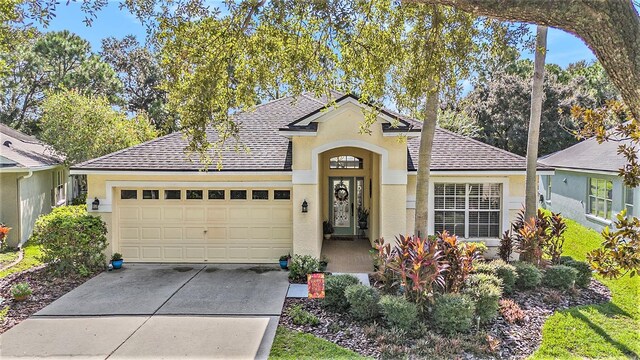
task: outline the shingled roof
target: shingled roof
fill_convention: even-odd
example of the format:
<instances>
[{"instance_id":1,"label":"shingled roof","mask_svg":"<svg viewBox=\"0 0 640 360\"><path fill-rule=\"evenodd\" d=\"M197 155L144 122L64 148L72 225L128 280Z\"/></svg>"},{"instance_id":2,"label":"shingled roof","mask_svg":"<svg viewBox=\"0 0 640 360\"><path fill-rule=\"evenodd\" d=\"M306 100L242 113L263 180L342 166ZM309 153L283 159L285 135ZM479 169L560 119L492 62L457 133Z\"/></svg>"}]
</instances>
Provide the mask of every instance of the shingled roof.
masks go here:
<instances>
[{"instance_id":1,"label":"shingled roof","mask_svg":"<svg viewBox=\"0 0 640 360\"><path fill-rule=\"evenodd\" d=\"M18 131L4 124L0 124L0 169L30 169L58 165L64 160L53 153L48 146L35 138Z\"/></svg>"},{"instance_id":2,"label":"shingled roof","mask_svg":"<svg viewBox=\"0 0 640 360\"><path fill-rule=\"evenodd\" d=\"M595 138L591 138L580 142L570 147L543 157L539 159L539 163L549 166L561 168L584 170L605 171L616 173L628 163L622 154L617 154L620 144L631 144L631 142L626 140L620 141L611 140L599 144Z\"/></svg>"},{"instance_id":3,"label":"shingled roof","mask_svg":"<svg viewBox=\"0 0 640 360\"><path fill-rule=\"evenodd\" d=\"M239 125L239 142L249 148L250 152L236 151L234 141L230 141L222 154L222 171L291 171L292 157L292 145L290 139L280 134L280 129L293 130L299 121L326 108L328 101L324 98L317 98L308 94L304 94L296 98L288 97L276 100L257 106L254 111L239 113L233 118ZM187 142L182 133L176 132L142 144L78 164L72 169L83 170L161 171L200 171L203 167L196 156L189 157L184 151ZM526 169L525 158L469 138L438 128L435 135L431 171L516 170ZM382 109L383 113L399 120L403 131L420 131L421 123L387 109ZM408 138L408 171L416 171L418 161L419 137ZM214 130L208 129L207 136L212 141L218 138ZM314 126L304 126L304 131L317 131ZM337 100L350 96L334 93ZM383 126L383 132L398 130Z\"/></svg>"}]
</instances>

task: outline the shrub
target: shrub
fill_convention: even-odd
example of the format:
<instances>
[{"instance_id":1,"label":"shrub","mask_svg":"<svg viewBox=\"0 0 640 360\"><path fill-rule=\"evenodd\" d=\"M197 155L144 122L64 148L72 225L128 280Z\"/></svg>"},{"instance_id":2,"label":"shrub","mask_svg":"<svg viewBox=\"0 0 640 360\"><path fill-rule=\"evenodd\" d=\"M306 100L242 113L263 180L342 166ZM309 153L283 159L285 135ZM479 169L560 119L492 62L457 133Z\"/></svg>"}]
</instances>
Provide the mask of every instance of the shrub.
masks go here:
<instances>
[{"instance_id":1,"label":"shrub","mask_svg":"<svg viewBox=\"0 0 640 360\"><path fill-rule=\"evenodd\" d=\"M32 290L30 286L27 282L19 282L21 283L14 284L10 289L11 294L14 299L17 300L23 300L27 298L32 294Z\"/></svg>"},{"instance_id":2,"label":"shrub","mask_svg":"<svg viewBox=\"0 0 640 360\"><path fill-rule=\"evenodd\" d=\"M440 332L451 335L455 333L468 331L472 327L475 310L474 302L466 295L454 293L449 293L436 297L433 310L433 319L435 328Z\"/></svg>"},{"instance_id":3,"label":"shrub","mask_svg":"<svg viewBox=\"0 0 640 360\"><path fill-rule=\"evenodd\" d=\"M87 193L83 193L72 199L71 204L72 205L86 205L87 195Z\"/></svg>"},{"instance_id":4,"label":"shrub","mask_svg":"<svg viewBox=\"0 0 640 360\"><path fill-rule=\"evenodd\" d=\"M473 268L473 263L477 260L481 258L481 254L475 243L462 243L458 242L458 237L454 235L450 235L447 231L437 234L437 242L438 248L442 253L442 261L448 265L444 272L444 277L445 291L450 292L458 292L463 285Z\"/></svg>"},{"instance_id":5,"label":"shrub","mask_svg":"<svg viewBox=\"0 0 640 360\"><path fill-rule=\"evenodd\" d=\"M516 262L513 264L516 269L517 277L516 283L516 287L520 289L532 289L538 286L541 282L542 278L542 274L539 269L535 266L531 264L524 262Z\"/></svg>"},{"instance_id":6,"label":"shrub","mask_svg":"<svg viewBox=\"0 0 640 360\"><path fill-rule=\"evenodd\" d=\"M563 290L567 290L573 287L575 284L578 272L577 270L571 267L563 265L555 265L547 268L544 273L543 282L544 285L553 288Z\"/></svg>"},{"instance_id":7,"label":"shrub","mask_svg":"<svg viewBox=\"0 0 640 360\"><path fill-rule=\"evenodd\" d=\"M56 208L50 213L39 217L35 224L32 239L41 244L43 254L40 260L49 264L49 268L59 274L71 272L82 275L87 275L96 270L104 269L106 262L103 252L107 248L106 226L100 217L87 214L85 205L79 206L63 206Z\"/></svg>"},{"instance_id":8,"label":"shrub","mask_svg":"<svg viewBox=\"0 0 640 360\"><path fill-rule=\"evenodd\" d=\"M363 320L369 320L379 316L379 308L378 303L380 299L378 291L374 288L360 284L348 286L345 290L345 296L348 303L350 312L356 319Z\"/></svg>"},{"instance_id":9,"label":"shrub","mask_svg":"<svg viewBox=\"0 0 640 360\"><path fill-rule=\"evenodd\" d=\"M502 299L499 301L500 309L500 313L505 320L506 321L511 324L518 323L524 320L526 314L522 310L517 303L510 299Z\"/></svg>"},{"instance_id":10,"label":"shrub","mask_svg":"<svg viewBox=\"0 0 640 360\"><path fill-rule=\"evenodd\" d=\"M475 314L481 323L486 323L494 319L497 315L499 307L499 301L502 294L502 281L494 275L481 273L471 275L465 283L463 293L469 296L474 301L475 307Z\"/></svg>"},{"instance_id":11,"label":"shrub","mask_svg":"<svg viewBox=\"0 0 640 360\"><path fill-rule=\"evenodd\" d=\"M308 311L304 310L301 305L297 304L292 306L288 311L288 314L295 325L308 325L315 326L320 323L319 319L314 315Z\"/></svg>"},{"instance_id":12,"label":"shrub","mask_svg":"<svg viewBox=\"0 0 640 360\"><path fill-rule=\"evenodd\" d=\"M405 288L405 293L407 297L420 306L424 306L432 297L434 285L444 289L444 281L443 274L447 266L442 260L442 255L437 245L437 241L426 238L422 239L415 236L406 237L400 234L396 239L398 244L392 249L390 244L385 244L383 239L376 241L374 253L375 263L378 269L377 278L382 279L389 279L395 282L400 280Z\"/></svg>"},{"instance_id":13,"label":"shrub","mask_svg":"<svg viewBox=\"0 0 640 360\"><path fill-rule=\"evenodd\" d=\"M577 270L576 282L576 286L583 288L588 287L590 283L592 275L592 271L591 267L587 262L574 260L573 258L569 257L561 257L560 262L561 265L565 265L573 268Z\"/></svg>"},{"instance_id":14,"label":"shrub","mask_svg":"<svg viewBox=\"0 0 640 360\"><path fill-rule=\"evenodd\" d=\"M520 259L524 261L532 263L538 266L542 265L543 259L543 255L550 260L552 264L557 264L564 244L564 233L567 228L565 219L559 214L551 212L550 215L541 209L539 209L534 217L527 219L524 218L524 211L521 211L515 221L513 222L509 231L505 232L501 239L501 245L499 251L499 255L503 260L508 261L510 256L511 250L514 249L520 253Z\"/></svg>"},{"instance_id":15,"label":"shrub","mask_svg":"<svg viewBox=\"0 0 640 360\"><path fill-rule=\"evenodd\" d=\"M345 295L345 289L349 286L359 284L359 280L355 277L351 275L341 274L343 275L334 275L328 276L325 280L325 296L322 301L322 305L334 311L344 311L348 309L349 303Z\"/></svg>"},{"instance_id":16,"label":"shrub","mask_svg":"<svg viewBox=\"0 0 640 360\"><path fill-rule=\"evenodd\" d=\"M320 271L320 263L318 259L313 257L309 255L294 255L289 263L289 278L293 280L302 281L306 281L306 275L316 272Z\"/></svg>"},{"instance_id":17,"label":"shrub","mask_svg":"<svg viewBox=\"0 0 640 360\"><path fill-rule=\"evenodd\" d=\"M404 297L388 295L386 295L381 297L379 304L383 316L388 326L392 327L396 327L405 331L409 331L415 327L418 321L418 309L417 305L408 301Z\"/></svg>"},{"instance_id":18,"label":"shrub","mask_svg":"<svg viewBox=\"0 0 640 360\"><path fill-rule=\"evenodd\" d=\"M505 293L512 293L515 288L515 284L518 276L515 267L499 259L500 260L496 260L488 262L479 262L474 265L475 272L480 273L491 274L496 276L502 280L503 289Z\"/></svg>"},{"instance_id":19,"label":"shrub","mask_svg":"<svg viewBox=\"0 0 640 360\"><path fill-rule=\"evenodd\" d=\"M506 262L509 262L515 246L515 237L510 229L505 231L500 239L500 245L498 249L498 254L499 258Z\"/></svg>"}]
</instances>

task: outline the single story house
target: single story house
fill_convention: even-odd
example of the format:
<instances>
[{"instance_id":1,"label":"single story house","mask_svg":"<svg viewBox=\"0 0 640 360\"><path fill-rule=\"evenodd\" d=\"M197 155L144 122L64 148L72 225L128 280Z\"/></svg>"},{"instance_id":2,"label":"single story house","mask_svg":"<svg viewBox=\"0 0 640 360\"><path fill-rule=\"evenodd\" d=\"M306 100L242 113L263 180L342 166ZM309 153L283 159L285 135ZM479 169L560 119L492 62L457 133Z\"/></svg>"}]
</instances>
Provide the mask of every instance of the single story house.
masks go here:
<instances>
[{"instance_id":1,"label":"single story house","mask_svg":"<svg viewBox=\"0 0 640 360\"><path fill-rule=\"evenodd\" d=\"M619 170L627 164L624 157L618 153L619 141L610 141L599 144L595 138L590 138L565 149L539 159L539 163L555 168L555 174L542 175L539 180L542 206L567 217L575 220L585 226L601 231L606 227L611 225L620 211L627 208L627 216L636 216L637 212L635 204L639 201L638 188L628 188L623 183L622 178L618 176Z\"/></svg>"},{"instance_id":2,"label":"single story house","mask_svg":"<svg viewBox=\"0 0 640 360\"><path fill-rule=\"evenodd\" d=\"M251 150L236 152L233 146L223 151L222 169L205 171L197 160L190 160L183 150L187 142L181 133L175 133L74 166L71 173L86 175L88 183L87 205L90 210L102 216L109 228L110 252L119 251L128 261L147 262L204 262L271 263L286 253L321 255L323 243L323 221L331 221L335 230L334 236L356 236L364 234L371 241L380 237L391 240L396 236L413 232L416 195L416 173L418 161L421 123L386 109L381 109L368 135L359 130L364 118L363 109L368 107L353 96L334 93L335 104L327 108L328 100L305 94L296 98L286 97L257 106L253 111L237 114L234 119L240 126L239 141ZM442 129L436 129L431 167L429 233L447 230L469 240L482 240L494 247L524 202L525 158ZM358 209L370 210L366 231L358 226ZM95 199L99 202L98 210L91 210ZM215 131L209 131L210 140L216 138Z\"/></svg>"},{"instance_id":3,"label":"single story house","mask_svg":"<svg viewBox=\"0 0 640 360\"><path fill-rule=\"evenodd\" d=\"M20 246L28 240L32 232L36 220L40 215L50 212L53 207L66 204L66 200L68 177L68 171L62 163L63 159L53 154L48 146L35 138L20 132L4 124L0 124L0 222L11 228L7 241L10 246Z\"/></svg>"}]
</instances>

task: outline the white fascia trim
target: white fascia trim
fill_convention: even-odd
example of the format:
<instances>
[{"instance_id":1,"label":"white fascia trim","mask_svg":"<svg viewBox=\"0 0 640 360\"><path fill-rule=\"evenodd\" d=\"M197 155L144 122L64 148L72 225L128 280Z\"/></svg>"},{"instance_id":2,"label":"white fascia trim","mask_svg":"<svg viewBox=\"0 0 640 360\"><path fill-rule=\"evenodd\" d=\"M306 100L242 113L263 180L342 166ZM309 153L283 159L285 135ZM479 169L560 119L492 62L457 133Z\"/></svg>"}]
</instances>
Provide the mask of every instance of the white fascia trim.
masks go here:
<instances>
[{"instance_id":1,"label":"white fascia trim","mask_svg":"<svg viewBox=\"0 0 640 360\"><path fill-rule=\"evenodd\" d=\"M287 171L219 171L215 170L205 171L149 171L127 170L129 171L121 170L91 170L73 169L69 171L71 175L128 175L161 176L251 176L274 175L291 176L293 172Z\"/></svg>"},{"instance_id":2,"label":"white fascia trim","mask_svg":"<svg viewBox=\"0 0 640 360\"><path fill-rule=\"evenodd\" d=\"M485 170L479 171L461 170L459 171L431 171L429 175L434 177L449 176L466 176L470 177L483 176L522 176L526 175L526 171L517 171L509 170L505 171L497 170ZM536 175L554 175L556 172L549 170L543 171L537 171ZM417 171L412 171L407 174L410 176L417 176Z\"/></svg>"},{"instance_id":3,"label":"white fascia trim","mask_svg":"<svg viewBox=\"0 0 640 360\"><path fill-rule=\"evenodd\" d=\"M278 133L283 136L287 138L290 138L296 136L314 137L317 136L317 132L313 131L314 132L300 131L288 131L280 130Z\"/></svg>"},{"instance_id":4,"label":"white fascia trim","mask_svg":"<svg viewBox=\"0 0 640 360\"><path fill-rule=\"evenodd\" d=\"M139 188L144 187L167 188L171 187L178 188L192 187L197 188L223 188L227 189L240 188L246 188L248 187L255 188L259 187L264 188L275 188L290 189L292 186L292 182L288 181L240 182L184 181L105 181L105 191L106 197L100 200L100 208L97 212L111 212L113 204L113 192L114 188ZM95 212L91 210L91 204L94 199L87 198L87 205L90 212Z\"/></svg>"},{"instance_id":5,"label":"white fascia trim","mask_svg":"<svg viewBox=\"0 0 640 360\"><path fill-rule=\"evenodd\" d=\"M421 133L419 132L383 132L383 137L396 137L400 135L404 136L408 138L416 138L421 136Z\"/></svg>"},{"instance_id":6,"label":"white fascia trim","mask_svg":"<svg viewBox=\"0 0 640 360\"><path fill-rule=\"evenodd\" d=\"M501 209L502 215L502 233L510 228L510 223L509 214L511 198L508 196L509 192L509 179L506 177L471 177L467 178L453 177L432 176L429 185L429 197L428 201L431 206L429 206L428 227L428 232L433 235L434 231L434 212L435 210L433 206L434 202L434 183L498 183L502 184L502 205Z\"/></svg>"},{"instance_id":7,"label":"white fascia trim","mask_svg":"<svg viewBox=\"0 0 640 360\"><path fill-rule=\"evenodd\" d=\"M51 170L63 166L59 164L60 165L53 165L34 167L11 168L0 168L0 173L13 173L30 172L34 172L47 170Z\"/></svg>"},{"instance_id":8,"label":"white fascia trim","mask_svg":"<svg viewBox=\"0 0 640 360\"><path fill-rule=\"evenodd\" d=\"M339 108L347 104L352 104L357 106L362 109L365 109L370 107L369 105L363 104L356 100L350 97L346 97L334 105L322 110L298 123L296 125L304 126L308 125L323 116L328 114L333 111L335 111ZM392 124L395 119L379 111L378 117L386 121Z\"/></svg>"},{"instance_id":9,"label":"white fascia trim","mask_svg":"<svg viewBox=\"0 0 640 360\"><path fill-rule=\"evenodd\" d=\"M605 175L612 176L618 176L618 172L611 171L595 170L581 169L567 168L557 167L554 169L558 170L570 172L586 173L591 174ZM548 174L551 175L555 175L553 174Z\"/></svg>"},{"instance_id":10,"label":"white fascia trim","mask_svg":"<svg viewBox=\"0 0 640 360\"><path fill-rule=\"evenodd\" d=\"M324 144L312 149L311 154L312 168L303 170L293 170L292 179L292 184L309 185L313 185L318 183L318 167L319 155L326 151L342 147L352 147L361 148L381 155L381 167L380 171L381 177L381 185L407 185L407 170L395 170L389 169L389 158L388 151L384 148L374 144L358 140L341 140L333 142Z\"/></svg>"}]
</instances>

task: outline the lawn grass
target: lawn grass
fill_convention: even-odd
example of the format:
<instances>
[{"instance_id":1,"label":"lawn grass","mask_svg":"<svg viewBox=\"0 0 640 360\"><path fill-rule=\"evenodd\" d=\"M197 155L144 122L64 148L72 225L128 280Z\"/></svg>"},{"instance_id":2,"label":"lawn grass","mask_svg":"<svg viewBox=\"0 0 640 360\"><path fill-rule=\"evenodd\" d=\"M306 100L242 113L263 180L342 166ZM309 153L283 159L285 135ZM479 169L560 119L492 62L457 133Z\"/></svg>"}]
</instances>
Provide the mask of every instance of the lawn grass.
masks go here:
<instances>
[{"instance_id":1,"label":"lawn grass","mask_svg":"<svg viewBox=\"0 0 640 360\"><path fill-rule=\"evenodd\" d=\"M640 277L631 278L627 276L617 280L606 280L596 276L612 291L612 301L599 305L583 306L557 312L546 321L543 328L543 338L541 347L533 354L532 359L569 358L640 358L640 303L638 290L640 285ZM593 230L586 228L574 221L567 219L568 225L564 247L564 255L569 255L578 260L585 260L587 252L600 246L602 239L601 235Z\"/></svg>"},{"instance_id":2,"label":"lawn grass","mask_svg":"<svg viewBox=\"0 0 640 360\"><path fill-rule=\"evenodd\" d=\"M42 264L42 262L38 260L42 253L40 245L35 244L31 244L27 242L24 247L24 258L17 264L1 272L0 273L0 279L1 279L11 274L19 272Z\"/></svg>"},{"instance_id":3,"label":"lawn grass","mask_svg":"<svg viewBox=\"0 0 640 360\"><path fill-rule=\"evenodd\" d=\"M8 265L14 261L18 258L19 253L18 251L10 250L12 251L0 252L0 268Z\"/></svg>"},{"instance_id":4,"label":"lawn grass","mask_svg":"<svg viewBox=\"0 0 640 360\"><path fill-rule=\"evenodd\" d=\"M314 359L365 359L365 358L350 350L341 347L329 341L308 334L290 330L279 325L271 350L269 359L274 360Z\"/></svg>"}]
</instances>

